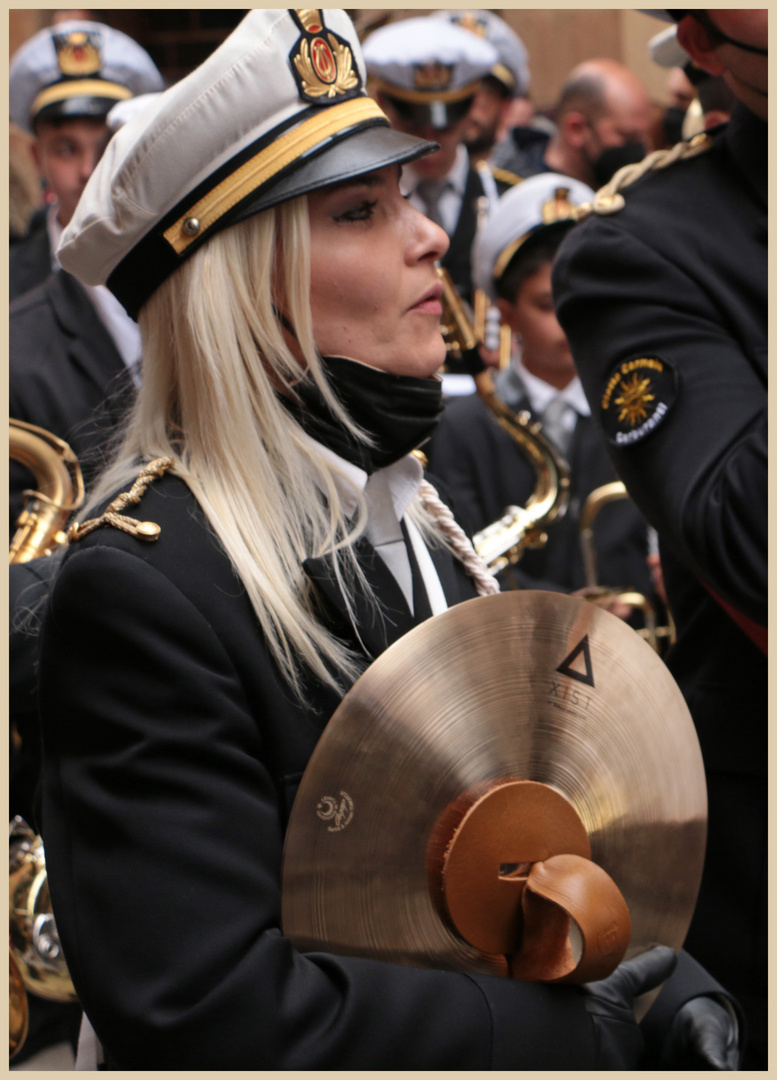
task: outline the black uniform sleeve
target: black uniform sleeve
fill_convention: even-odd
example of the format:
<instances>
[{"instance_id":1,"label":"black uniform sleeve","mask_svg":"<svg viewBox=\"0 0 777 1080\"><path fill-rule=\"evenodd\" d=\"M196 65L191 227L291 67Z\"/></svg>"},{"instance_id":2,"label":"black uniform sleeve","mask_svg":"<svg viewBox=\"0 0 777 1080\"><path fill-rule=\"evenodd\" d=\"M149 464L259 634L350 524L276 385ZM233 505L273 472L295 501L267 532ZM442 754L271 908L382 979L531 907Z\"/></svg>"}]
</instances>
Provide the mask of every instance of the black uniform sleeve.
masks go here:
<instances>
[{"instance_id":1,"label":"black uniform sleeve","mask_svg":"<svg viewBox=\"0 0 777 1080\"><path fill-rule=\"evenodd\" d=\"M71 550L53 590L42 639L41 698L44 733L44 837L55 916L76 989L113 1066L122 1069L596 1069L597 1042L578 990L399 966L370 960L296 952L280 930L280 873L283 837L277 792L263 760L262 716L251 713L230 657L208 621L166 576L128 552L98 545Z\"/></svg>"},{"instance_id":2,"label":"black uniform sleeve","mask_svg":"<svg viewBox=\"0 0 777 1080\"><path fill-rule=\"evenodd\" d=\"M692 276L625 228L616 216L585 221L563 244L554 267L554 292L559 320L568 336L594 416L601 421L603 397L609 380L620 364L634 358L658 358L676 381L667 410L660 422L635 441L617 446L610 437L607 445L616 469L643 514L686 564L710 588L758 623L766 625L766 392L757 370L763 358L746 354L748 346L733 338L711 299Z\"/></svg>"}]
</instances>

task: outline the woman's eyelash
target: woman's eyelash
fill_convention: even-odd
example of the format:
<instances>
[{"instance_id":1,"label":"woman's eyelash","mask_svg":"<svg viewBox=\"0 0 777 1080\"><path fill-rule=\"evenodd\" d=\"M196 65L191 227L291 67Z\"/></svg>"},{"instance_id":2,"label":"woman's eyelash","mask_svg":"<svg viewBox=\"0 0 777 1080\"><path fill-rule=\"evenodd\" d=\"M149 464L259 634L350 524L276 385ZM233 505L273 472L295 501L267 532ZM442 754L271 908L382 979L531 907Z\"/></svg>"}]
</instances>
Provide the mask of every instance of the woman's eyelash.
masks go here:
<instances>
[{"instance_id":1,"label":"woman's eyelash","mask_svg":"<svg viewBox=\"0 0 777 1080\"><path fill-rule=\"evenodd\" d=\"M377 200L365 200L356 207L349 209L335 217L335 221L365 221L370 219L374 208L377 204Z\"/></svg>"}]
</instances>

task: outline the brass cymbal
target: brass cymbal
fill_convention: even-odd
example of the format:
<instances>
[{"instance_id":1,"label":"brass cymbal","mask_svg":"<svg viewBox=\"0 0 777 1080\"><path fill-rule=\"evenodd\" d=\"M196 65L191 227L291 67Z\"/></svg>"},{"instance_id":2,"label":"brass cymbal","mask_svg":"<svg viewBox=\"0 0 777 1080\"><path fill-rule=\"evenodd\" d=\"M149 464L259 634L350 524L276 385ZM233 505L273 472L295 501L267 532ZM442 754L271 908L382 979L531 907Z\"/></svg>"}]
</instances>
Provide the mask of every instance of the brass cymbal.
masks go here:
<instances>
[{"instance_id":1,"label":"brass cymbal","mask_svg":"<svg viewBox=\"0 0 777 1080\"><path fill-rule=\"evenodd\" d=\"M294 804L283 854L283 930L301 951L319 950L452 970L507 975L505 960L463 939L441 904L435 876L453 807L469 806L499 780L531 781L571 807L585 834L576 841L616 884L628 906L632 926L627 958L657 943L681 948L699 890L706 837L706 786L697 736L680 690L656 653L624 622L583 600L550 592L515 591L465 602L415 628L382 654L353 686L328 724L306 769Z\"/></svg>"}]
</instances>

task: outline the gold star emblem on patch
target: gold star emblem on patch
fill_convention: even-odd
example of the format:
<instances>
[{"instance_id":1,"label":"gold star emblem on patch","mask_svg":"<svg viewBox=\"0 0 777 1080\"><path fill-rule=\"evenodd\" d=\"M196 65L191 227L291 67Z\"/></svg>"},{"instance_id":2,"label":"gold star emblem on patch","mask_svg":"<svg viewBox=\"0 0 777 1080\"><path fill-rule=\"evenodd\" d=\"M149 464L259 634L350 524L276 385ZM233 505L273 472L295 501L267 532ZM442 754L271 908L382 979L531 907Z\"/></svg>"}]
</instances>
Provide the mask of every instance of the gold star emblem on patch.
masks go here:
<instances>
[{"instance_id":1,"label":"gold star emblem on patch","mask_svg":"<svg viewBox=\"0 0 777 1080\"><path fill-rule=\"evenodd\" d=\"M648 414L647 406L656 399L653 394L649 393L650 378L641 379L635 372L630 382L621 381L621 395L614 399L614 404L620 407L618 417L619 422L627 422L633 427L640 421L646 419Z\"/></svg>"}]
</instances>

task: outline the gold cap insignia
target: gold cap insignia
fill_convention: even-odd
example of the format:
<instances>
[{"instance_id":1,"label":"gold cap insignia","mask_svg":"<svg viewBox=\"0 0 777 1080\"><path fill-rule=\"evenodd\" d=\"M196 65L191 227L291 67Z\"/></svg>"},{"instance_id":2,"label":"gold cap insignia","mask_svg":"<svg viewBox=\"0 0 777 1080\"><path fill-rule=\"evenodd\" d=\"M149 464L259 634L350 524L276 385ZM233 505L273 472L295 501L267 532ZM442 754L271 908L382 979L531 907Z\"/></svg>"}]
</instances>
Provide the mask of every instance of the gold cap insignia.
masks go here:
<instances>
[{"instance_id":1,"label":"gold cap insignia","mask_svg":"<svg viewBox=\"0 0 777 1080\"><path fill-rule=\"evenodd\" d=\"M82 76L97 73L102 65L100 50L100 36L98 32L76 31L53 35L60 70L64 76Z\"/></svg>"},{"instance_id":2,"label":"gold cap insignia","mask_svg":"<svg viewBox=\"0 0 777 1080\"><path fill-rule=\"evenodd\" d=\"M482 38L486 38L487 34L487 26L485 20L477 16L475 12L467 11L456 15L451 20L454 24L458 25Z\"/></svg>"},{"instance_id":3,"label":"gold cap insignia","mask_svg":"<svg viewBox=\"0 0 777 1080\"><path fill-rule=\"evenodd\" d=\"M611 443L621 447L636 443L648 435L662 422L673 406L677 396L678 382L676 371L665 359L654 356L638 356L621 362L616 365L608 378L600 404L602 425Z\"/></svg>"},{"instance_id":4,"label":"gold cap insignia","mask_svg":"<svg viewBox=\"0 0 777 1080\"><path fill-rule=\"evenodd\" d=\"M426 64L414 66L414 85L417 90L432 91L447 90L452 82L453 72L453 66L443 64L437 61L433 61Z\"/></svg>"},{"instance_id":5,"label":"gold cap insignia","mask_svg":"<svg viewBox=\"0 0 777 1080\"><path fill-rule=\"evenodd\" d=\"M301 9L291 12L303 32L290 54L290 61L301 98L319 104L327 104L360 94L362 87L361 78L354 64L352 50L346 41L338 35L325 29L321 9Z\"/></svg>"},{"instance_id":6,"label":"gold cap insignia","mask_svg":"<svg viewBox=\"0 0 777 1080\"><path fill-rule=\"evenodd\" d=\"M578 208L569 201L569 189L565 187L555 188L554 196L542 205L542 220L544 225L549 225L568 220L577 220L578 214Z\"/></svg>"}]
</instances>

